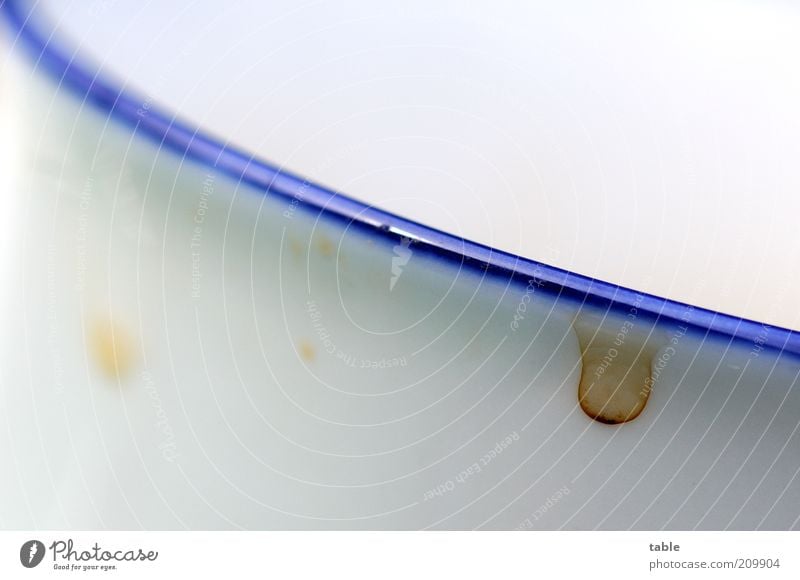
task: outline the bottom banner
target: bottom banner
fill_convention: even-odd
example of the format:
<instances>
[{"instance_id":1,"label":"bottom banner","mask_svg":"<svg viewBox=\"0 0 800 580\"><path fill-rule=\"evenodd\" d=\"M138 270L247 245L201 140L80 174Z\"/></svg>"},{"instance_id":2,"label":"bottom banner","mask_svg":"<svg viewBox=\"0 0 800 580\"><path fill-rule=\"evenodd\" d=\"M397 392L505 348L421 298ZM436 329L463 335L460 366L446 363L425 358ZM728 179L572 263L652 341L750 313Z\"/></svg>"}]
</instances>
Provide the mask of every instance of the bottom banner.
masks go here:
<instances>
[{"instance_id":1,"label":"bottom banner","mask_svg":"<svg viewBox=\"0 0 800 580\"><path fill-rule=\"evenodd\" d=\"M324 578L368 579L479 578L553 577L557 574L582 574L596 578L676 578L680 577L753 578L800 578L797 555L800 550L800 535L796 532L333 532L105 532L16 531L0 533L0 578L30 578L67 577L79 579L172 578L227 576L231 577Z\"/></svg>"}]
</instances>

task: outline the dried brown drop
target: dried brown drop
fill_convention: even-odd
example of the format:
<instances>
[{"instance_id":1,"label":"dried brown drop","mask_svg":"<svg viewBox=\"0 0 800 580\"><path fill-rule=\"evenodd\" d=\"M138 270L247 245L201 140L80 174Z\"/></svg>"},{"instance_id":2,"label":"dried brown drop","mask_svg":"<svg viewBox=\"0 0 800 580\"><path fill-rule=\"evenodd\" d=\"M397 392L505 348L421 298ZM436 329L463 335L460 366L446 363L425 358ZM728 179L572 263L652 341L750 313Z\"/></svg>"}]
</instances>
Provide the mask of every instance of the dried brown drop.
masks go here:
<instances>
[{"instance_id":1,"label":"dried brown drop","mask_svg":"<svg viewBox=\"0 0 800 580\"><path fill-rule=\"evenodd\" d=\"M321 236L317 241L317 247L319 251L322 255L326 257L330 257L334 255L335 251L335 247L331 240L325 236Z\"/></svg>"},{"instance_id":2,"label":"dried brown drop","mask_svg":"<svg viewBox=\"0 0 800 580\"><path fill-rule=\"evenodd\" d=\"M305 252L305 249L302 243L296 239L292 238L289 238L288 243L289 249L293 257L300 260Z\"/></svg>"},{"instance_id":3,"label":"dried brown drop","mask_svg":"<svg viewBox=\"0 0 800 580\"><path fill-rule=\"evenodd\" d=\"M109 319L93 321L89 329L88 340L89 351L98 367L110 378L119 380L129 374L135 358L135 346L132 338L119 324L115 324Z\"/></svg>"},{"instance_id":4,"label":"dried brown drop","mask_svg":"<svg viewBox=\"0 0 800 580\"><path fill-rule=\"evenodd\" d=\"M304 340L299 343L298 348L298 353L303 360L307 362L311 362L315 359L316 353L314 348L311 344Z\"/></svg>"}]
</instances>

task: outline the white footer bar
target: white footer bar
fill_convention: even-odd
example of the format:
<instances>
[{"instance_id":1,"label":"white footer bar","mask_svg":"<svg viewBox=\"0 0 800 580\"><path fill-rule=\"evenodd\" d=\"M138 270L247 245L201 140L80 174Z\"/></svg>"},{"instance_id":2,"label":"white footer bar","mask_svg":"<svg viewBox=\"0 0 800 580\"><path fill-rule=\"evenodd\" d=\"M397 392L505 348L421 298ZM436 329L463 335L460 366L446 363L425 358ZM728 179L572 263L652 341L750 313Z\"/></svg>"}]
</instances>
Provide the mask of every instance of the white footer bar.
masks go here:
<instances>
[{"instance_id":1,"label":"white footer bar","mask_svg":"<svg viewBox=\"0 0 800 580\"><path fill-rule=\"evenodd\" d=\"M62 532L16 531L0 533L0 578L185 578L198 577L309 579L457 579L557 578L559 574L587 574L597 578L800 578L800 532L188 532Z\"/></svg>"}]
</instances>

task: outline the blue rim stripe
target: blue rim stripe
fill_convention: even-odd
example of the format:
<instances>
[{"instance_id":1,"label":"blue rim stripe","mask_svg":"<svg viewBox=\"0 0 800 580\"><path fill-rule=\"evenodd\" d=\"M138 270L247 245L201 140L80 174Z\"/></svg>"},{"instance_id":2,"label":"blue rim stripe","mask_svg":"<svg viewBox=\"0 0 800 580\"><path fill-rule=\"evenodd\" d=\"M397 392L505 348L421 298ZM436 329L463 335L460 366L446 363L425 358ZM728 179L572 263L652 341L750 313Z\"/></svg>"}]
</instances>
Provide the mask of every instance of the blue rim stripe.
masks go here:
<instances>
[{"instance_id":1,"label":"blue rim stripe","mask_svg":"<svg viewBox=\"0 0 800 580\"><path fill-rule=\"evenodd\" d=\"M302 205L363 228L375 234L399 237L393 230L399 230L416 239L418 245L461 265L478 267L526 281L534 277L543 283L542 289L547 292L626 314L635 303L639 314L658 322L678 322L687 324L696 330L725 338L760 344L767 348L800 356L800 333L712 311L625 288L484 246L391 214L305 180L220 141L187 123L180 121L135 94L120 90L116 84L93 72L93 68L74 60L43 32L48 27L34 21L20 0L3 0L0 9L20 41L43 69L74 94L175 153L210 167L263 192L300 200Z\"/></svg>"}]
</instances>

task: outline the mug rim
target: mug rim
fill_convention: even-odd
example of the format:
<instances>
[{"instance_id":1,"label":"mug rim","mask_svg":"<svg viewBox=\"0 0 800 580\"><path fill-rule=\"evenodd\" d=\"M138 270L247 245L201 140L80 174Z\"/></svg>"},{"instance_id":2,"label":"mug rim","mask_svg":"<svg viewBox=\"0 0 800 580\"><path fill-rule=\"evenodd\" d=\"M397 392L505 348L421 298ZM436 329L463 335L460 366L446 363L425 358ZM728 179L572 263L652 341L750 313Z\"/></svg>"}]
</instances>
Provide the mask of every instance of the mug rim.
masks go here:
<instances>
[{"instance_id":1,"label":"mug rim","mask_svg":"<svg viewBox=\"0 0 800 580\"><path fill-rule=\"evenodd\" d=\"M128 89L93 66L85 55L67 48L68 42L54 34L52 27L22 0L0 1L0 12L21 46L33 61L36 69L42 68L54 82L113 119L175 154L221 173L264 194L273 194L290 201L296 200L298 209L311 210L327 218L342 221L371 235L394 240L410 237L416 249L436 255L452 265L477 271L489 276L499 276L524 285L535 279L540 290L558 298L623 315L636 308L637 314L657 324L684 324L708 338L715 337L738 343L744 342L800 358L800 332L680 302L583 275L471 241L378 208L299 176L231 144Z\"/></svg>"}]
</instances>

